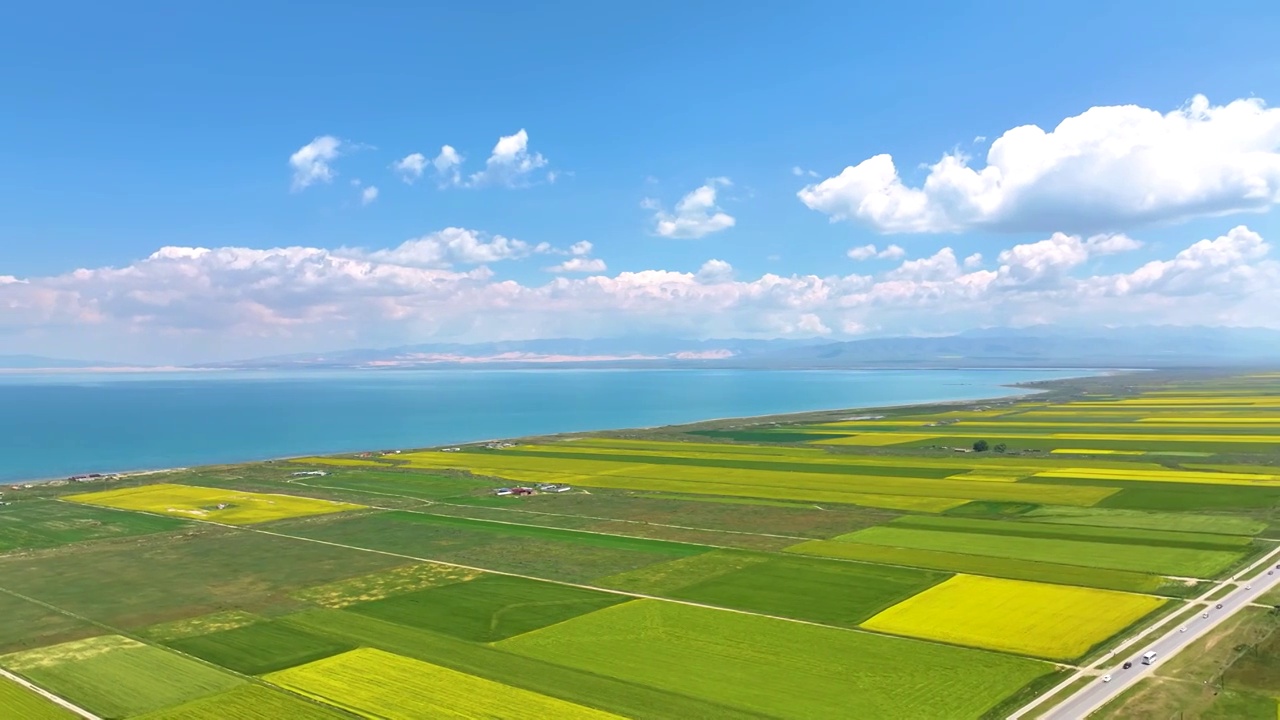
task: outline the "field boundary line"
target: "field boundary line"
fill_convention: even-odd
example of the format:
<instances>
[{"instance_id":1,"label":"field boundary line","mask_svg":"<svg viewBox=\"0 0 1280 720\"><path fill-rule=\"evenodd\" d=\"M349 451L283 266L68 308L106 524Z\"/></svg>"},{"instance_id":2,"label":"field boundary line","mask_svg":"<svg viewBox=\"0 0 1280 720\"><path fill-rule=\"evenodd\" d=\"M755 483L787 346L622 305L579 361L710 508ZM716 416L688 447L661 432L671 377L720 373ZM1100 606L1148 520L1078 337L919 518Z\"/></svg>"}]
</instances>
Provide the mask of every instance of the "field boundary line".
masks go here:
<instances>
[{"instance_id":1,"label":"field boundary line","mask_svg":"<svg viewBox=\"0 0 1280 720\"><path fill-rule=\"evenodd\" d=\"M0 676L9 680L83 718L87 720L102 720L104 719L71 702L30 682L25 679L0 667Z\"/></svg>"}]
</instances>

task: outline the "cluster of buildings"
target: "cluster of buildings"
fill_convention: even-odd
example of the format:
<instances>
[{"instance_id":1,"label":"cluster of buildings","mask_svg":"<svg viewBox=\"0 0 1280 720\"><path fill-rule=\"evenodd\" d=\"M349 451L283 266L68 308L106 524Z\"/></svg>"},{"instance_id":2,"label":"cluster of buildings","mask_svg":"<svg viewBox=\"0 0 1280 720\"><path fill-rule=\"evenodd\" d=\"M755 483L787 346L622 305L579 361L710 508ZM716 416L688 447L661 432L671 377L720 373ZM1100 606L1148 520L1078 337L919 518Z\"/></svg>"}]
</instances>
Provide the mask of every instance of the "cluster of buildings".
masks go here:
<instances>
[{"instance_id":1,"label":"cluster of buildings","mask_svg":"<svg viewBox=\"0 0 1280 720\"><path fill-rule=\"evenodd\" d=\"M530 487L523 486L498 488L494 490L494 494L498 496L525 496L537 494L538 492L557 493L569 492L573 488L569 485L545 483Z\"/></svg>"}]
</instances>

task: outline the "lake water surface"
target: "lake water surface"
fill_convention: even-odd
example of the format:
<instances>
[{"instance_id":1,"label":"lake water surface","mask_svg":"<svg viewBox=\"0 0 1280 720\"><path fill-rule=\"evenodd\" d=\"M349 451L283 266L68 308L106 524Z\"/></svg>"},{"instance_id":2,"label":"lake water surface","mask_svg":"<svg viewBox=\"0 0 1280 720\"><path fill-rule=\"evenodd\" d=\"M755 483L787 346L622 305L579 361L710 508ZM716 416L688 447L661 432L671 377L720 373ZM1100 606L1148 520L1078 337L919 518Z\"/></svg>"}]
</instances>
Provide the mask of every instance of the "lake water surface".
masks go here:
<instances>
[{"instance_id":1,"label":"lake water surface","mask_svg":"<svg viewBox=\"0 0 1280 720\"><path fill-rule=\"evenodd\" d=\"M111 472L258 460L279 457L373 449L417 447L538 434L662 425L718 418L993 397L1018 393L1007 384L1090 374L1079 370L774 371L692 370L437 370L311 372L304 374L230 373L0 375L0 483L92 472Z\"/></svg>"}]
</instances>

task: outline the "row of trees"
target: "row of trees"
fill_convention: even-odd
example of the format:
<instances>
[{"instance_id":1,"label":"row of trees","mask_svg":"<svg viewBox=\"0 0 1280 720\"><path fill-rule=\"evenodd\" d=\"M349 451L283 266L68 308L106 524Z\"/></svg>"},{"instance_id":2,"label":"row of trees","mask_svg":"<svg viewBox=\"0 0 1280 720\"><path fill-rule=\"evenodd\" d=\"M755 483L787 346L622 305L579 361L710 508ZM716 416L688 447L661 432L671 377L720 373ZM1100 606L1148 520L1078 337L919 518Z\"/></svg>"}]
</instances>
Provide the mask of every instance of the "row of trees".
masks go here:
<instances>
[{"instance_id":1,"label":"row of trees","mask_svg":"<svg viewBox=\"0 0 1280 720\"><path fill-rule=\"evenodd\" d=\"M991 447L986 440L978 440L973 443L973 450L976 452L985 452L989 450L993 451L997 453L1002 453L1006 452L1007 448L1006 444L1002 443L998 443Z\"/></svg>"}]
</instances>

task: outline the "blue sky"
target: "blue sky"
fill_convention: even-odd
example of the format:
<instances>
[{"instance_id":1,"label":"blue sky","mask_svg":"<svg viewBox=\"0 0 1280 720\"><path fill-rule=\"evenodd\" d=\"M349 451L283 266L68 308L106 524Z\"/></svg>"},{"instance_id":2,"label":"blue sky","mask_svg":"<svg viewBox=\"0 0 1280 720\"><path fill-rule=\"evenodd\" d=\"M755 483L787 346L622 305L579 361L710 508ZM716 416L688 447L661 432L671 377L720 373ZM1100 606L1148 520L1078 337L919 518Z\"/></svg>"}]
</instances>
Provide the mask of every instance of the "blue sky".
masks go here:
<instances>
[{"instance_id":1,"label":"blue sky","mask_svg":"<svg viewBox=\"0 0 1280 720\"><path fill-rule=\"evenodd\" d=\"M1041 320L1091 322L1112 312L1102 305L1068 318L1013 306L1008 294L943 325L915 293L893 308L833 279L884 275L949 246L958 260L981 254L966 270L998 272L1000 252L1064 234L1122 233L1138 242L1101 253L1077 247L1046 305L1061 307L1065 281L1092 298L1081 283L1171 259L1197 240L1219 238L1240 224L1257 235L1227 278L1200 278L1208 289L1271 278L1280 137L1263 103L1280 99L1279 13L1268 3L1080 3L1048 9L1033 2L866 8L840 2L659 3L470 3L439 10L422 3L43 3L10 10L0 30L0 64L8 69L0 112L0 278L0 351L85 355L79 344L92 337L106 356L161 361L437 339L488 339L513 333L589 336L635 327L700 336L818 334L838 338ZM1017 126L1054 127L1095 107L1130 105L1163 114L1185 108L1200 93L1213 108L1256 97L1258 138L1203 174L1236 178L1247 191L1171 189L1161 161L1110 169L1097 188L1150 186L1155 208L1141 213L1071 201L1082 193L1042 184L987 214L849 215L850 189L830 187L806 201L796 194L876 155L890 154L904 187L917 189L944 153L963 153L980 170L993 141ZM285 264L278 281L295 285L315 258L256 256L129 272L162 247L265 251L292 247L328 251L345 261L417 270L376 303L379 287L311 286L305 297L252 296L245 290ZM521 241L524 251L435 253L385 251L450 228ZM704 290L728 274L705 271L694 291L657 288L675 276L622 292L590 279L646 271L695 275L712 258L731 265L735 288ZM525 130L533 170L467 186L501 138ZM391 166L414 152L434 159L445 144L462 154L461 182L445 187L430 167L410 185ZM340 143L324 178L295 190L290 156L321 136ZM661 237L658 212L674 218L680 199L703 185L715 190L714 208L694 209L692 238ZM542 298L510 297L529 314L488 324L475 318L512 310L488 302L507 281ZM1265 324L1242 309L1262 300L1250 295L1192 319L1227 324ZM583 240L604 270L549 274ZM1163 296L1126 321L1170 322L1180 301ZM751 285L768 276L828 279L822 302L813 299L814 283ZM456 293L406 299L406 286L435 287L454 282ZM869 244L903 249L858 262L846 253ZM82 268L95 274L90 288L67 274ZM1239 137L1221 118L1212 137ZM704 224L718 212L733 218L732 226ZM1176 137L1152 154L1182 146Z\"/></svg>"}]
</instances>

